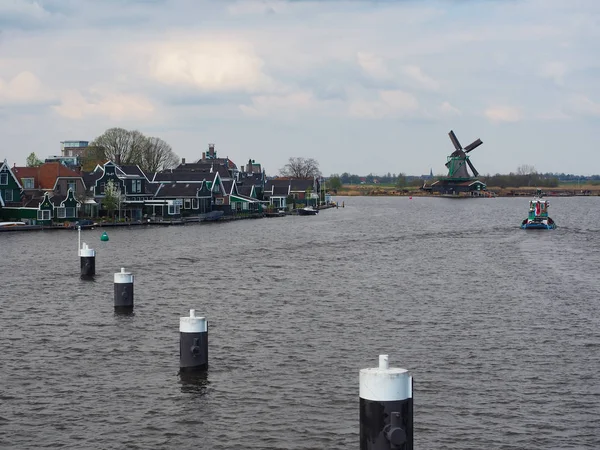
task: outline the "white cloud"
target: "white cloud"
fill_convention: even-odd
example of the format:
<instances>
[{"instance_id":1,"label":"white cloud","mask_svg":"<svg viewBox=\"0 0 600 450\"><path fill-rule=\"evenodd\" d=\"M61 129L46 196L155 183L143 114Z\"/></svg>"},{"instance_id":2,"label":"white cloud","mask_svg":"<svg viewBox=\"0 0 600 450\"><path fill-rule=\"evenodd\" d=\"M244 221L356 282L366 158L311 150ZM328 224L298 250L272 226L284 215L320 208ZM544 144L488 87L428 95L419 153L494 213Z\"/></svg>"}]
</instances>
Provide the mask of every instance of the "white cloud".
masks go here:
<instances>
[{"instance_id":1,"label":"white cloud","mask_svg":"<svg viewBox=\"0 0 600 450\"><path fill-rule=\"evenodd\" d=\"M508 106L494 106L487 108L484 112L485 117L490 121L494 123L507 122L518 122L521 118L521 114L519 109L514 107Z\"/></svg>"},{"instance_id":2,"label":"white cloud","mask_svg":"<svg viewBox=\"0 0 600 450\"><path fill-rule=\"evenodd\" d=\"M574 95L568 100L566 109L570 113L574 115L581 116L596 117L600 117L600 103L596 102L592 100L588 97L584 95Z\"/></svg>"},{"instance_id":3,"label":"white cloud","mask_svg":"<svg viewBox=\"0 0 600 450\"><path fill-rule=\"evenodd\" d=\"M254 96L250 105L243 104L239 106L240 110L246 115L255 117L272 115L277 116L281 114L294 114L318 107L319 103L310 92L304 91L299 91L288 94L280 95L270 95Z\"/></svg>"},{"instance_id":4,"label":"white cloud","mask_svg":"<svg viewBox=\"0 0 600 450\"><path fill-rule=\"evenodd\" d=\"M391 73L387 67L383 59L376 55L366 52L357 52L357 61L362 70L368 75L376 79L387 79L391 77Z\"/></svg>"},{"instance_id":5,"label":"white cloud","mask_svg":"<svg viewBox=\"0 0 600 450\"><path fill-rule=\"evenodd\" d=\"M413 65L409 65L404 68L404 73L408 78L417 83L417 85L425 89L435 91L439 89L440 83L424 73L423 72L420 67Z\"/></svg>"},{"instance_id":6,"label":"white cloud","mask_svg":"<svg viewBox=\"0 0 600 450\"><path fill-rule=\"evenodd\" d=\"M440 106L439 104L438 110L443 114L441 115L450 116L458 116L462 115L462 112L447 101L444 101Z\"/></svg>"},{"instance_id":7,"label":"white cloud","mask_svg":"<svg viewBox=\"0 0 600 450\"><path fill-rule=\"evenodd\" d=\"M213 92L255 92L270 91L276 88L276 82L264 73L264 61L256 54L252 45L242 40L231 40L205 35L172 41L158 45L152 49L153 56L150 65L150 73L153 78L162 83L169 85L180 85L189 86L202 91Z\"/></svg>"},{"instance_id":8,"label":"white cloud","mask_svg":"<svg viewBox=\"0 0 600 450\"><path fill-rule=\"evenodd\" d=\"M413 117L419 115L419 103L415 96L409 93L399 90L384 90L379 92L377 100L357 100L350 103L349 110L350 116L361 118L407 117Z\"/></svg>"},{"instance_id":9,"label":"white cloud","mask_svg":"<svg viewBox=\"0 0 600 450\"><path fill-rule=\"evenodd\" d=\"M549 78L553 80L557 85L562 85L564 82L564 77L567 72L567 67L565 63L558 61L554 61L543 64L540 70L540 75L545 78Z\"/></svg>"},{"instance_id":10,"label":"white cloud","mask_svg":"<svg viewBox=\"0 0 600 450\"><path fill-rule=\"evenodd\" d=\"M43 6L38 1L20 0L3 0L0 4L0 17L19 17L39 20L44 19L50 16L49 12L45 10Z\"/></svg>"},{"instance_id":11,"label":"white cloud","mask_svg":"<svg viewBox=\"0 0 600 450\"><path fill-rule=\"evenodd\" d=\"M0 78L0 105L35 104L39 104L46 103L52 100L52 95L42 85L41 81L32 73L28 71L22 71L7 82Z\"/></svg>"},{"instance_id":12,"label":"white cloud","mask_svg":"<svg viewBox=\"0 0 600 450\"><path fill-rule=\"evenodd\" d=\"M83 119L92 116L102 116L114 120L130 120L141 119L150 117L154 113L155 109L151 102L144 97L132 94L124 94L102 91L104 90L92 89L89 95L85 96L76 90L71 90L64 93L61 100L61 104L53 108L57 113L62 116L69 119Z\"/></svg>"},{"instance_id":13,"label":"white cloud","mask_svg":"<svg viewBox=\"0 0 600 450\"><path fill-rule=\"evenodd\" d=\"M279 0L239 0L227 6L228 12L233 15L251 15L258 14L281 13L287 11L291 5L287 2Z\"/></svg>"}]
</instances>

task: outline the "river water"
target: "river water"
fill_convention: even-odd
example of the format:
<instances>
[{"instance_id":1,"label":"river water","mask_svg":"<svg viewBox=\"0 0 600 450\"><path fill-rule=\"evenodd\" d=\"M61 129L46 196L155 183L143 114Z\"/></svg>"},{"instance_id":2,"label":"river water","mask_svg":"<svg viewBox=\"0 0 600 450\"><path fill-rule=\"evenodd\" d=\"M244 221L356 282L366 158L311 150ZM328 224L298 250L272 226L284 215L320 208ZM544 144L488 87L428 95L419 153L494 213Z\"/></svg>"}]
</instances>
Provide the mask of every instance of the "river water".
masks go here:
<instances>
[{"instance_id":1,"label":"river water","mask_svg":"<svg viewBox=\"0 0 600 450\"><path fill-rule=\"evenodd\" d=\"M101 229L82 231L82 239L97 250L95 282L80 281L76 230L0 234L0 339L0 448L197 449L358 449L358 371L378 365L378 354L390 354L390 365L408 368L414 376L415 449L600 449L600 280L600 198L552 198L550 211L559 228L552 231L524 231L517 227L526 214L528 199L503 198L462 200L423 198L357 198L339 198L347 207L322 211L318 216L252 220L171 227L108 229L109 242L100 242ZM209 370L205 378L179 378L179 319L194 308L209 320ZM130 316L115 315L113 308L113 274L123 267L135 274L135 313Z\"/></svg>"}]
</instances>

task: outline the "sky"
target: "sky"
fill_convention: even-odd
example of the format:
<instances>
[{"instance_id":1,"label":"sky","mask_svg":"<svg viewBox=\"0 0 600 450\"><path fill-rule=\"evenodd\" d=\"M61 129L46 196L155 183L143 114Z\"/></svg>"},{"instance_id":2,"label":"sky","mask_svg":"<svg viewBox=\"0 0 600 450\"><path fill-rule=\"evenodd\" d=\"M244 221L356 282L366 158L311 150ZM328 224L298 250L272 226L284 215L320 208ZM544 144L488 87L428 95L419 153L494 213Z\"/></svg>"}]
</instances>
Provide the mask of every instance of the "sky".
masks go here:
<instances>
[{"instance_id":1,"label":"sky","mask_svg":"<svg viewBox=\"0 0 600 450\"><path fill-rule=\"evenodd\" d=\"M347 172L361 175L445 173L446 158L454 149L447 133L453 129L463 147L480 137L484 144L469 154L480 174L508 173L528 164L540 172L561 172L588 175L600 173L600 2L596 0L349 0L99 0L0 0L0 158L21 166L32 151L42 158L60 154L60 140L92 140L110 127L122 127L165 139L179 157L194 161L214 142L219 157L230 157L239 167L250 159L261 163L269 175L276 175L291 157L316 158L324 175Z\"/></svg>"}]
</instances>

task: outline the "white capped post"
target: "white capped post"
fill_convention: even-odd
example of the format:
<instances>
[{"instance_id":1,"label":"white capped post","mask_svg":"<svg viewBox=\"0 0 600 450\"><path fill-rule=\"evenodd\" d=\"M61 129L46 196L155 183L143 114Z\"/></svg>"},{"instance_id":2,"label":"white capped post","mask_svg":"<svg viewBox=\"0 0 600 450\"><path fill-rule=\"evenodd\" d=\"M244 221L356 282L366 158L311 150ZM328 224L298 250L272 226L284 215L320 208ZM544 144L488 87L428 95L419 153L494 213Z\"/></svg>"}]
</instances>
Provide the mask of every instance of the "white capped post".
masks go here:
<instances>
[{"instance_id":1,"label":"white capped post","mask_svg":"<svg viewBox=\"0 0 600 450\"><path fill-rule=\"evenodd\" d=\"M359 378L360 418L360 450L413 450L413 419L412 378L406 369L398 368L390 368L388 355L379 355L379 366L375 368L360 369Z\"/></svg>"}]
</instances>

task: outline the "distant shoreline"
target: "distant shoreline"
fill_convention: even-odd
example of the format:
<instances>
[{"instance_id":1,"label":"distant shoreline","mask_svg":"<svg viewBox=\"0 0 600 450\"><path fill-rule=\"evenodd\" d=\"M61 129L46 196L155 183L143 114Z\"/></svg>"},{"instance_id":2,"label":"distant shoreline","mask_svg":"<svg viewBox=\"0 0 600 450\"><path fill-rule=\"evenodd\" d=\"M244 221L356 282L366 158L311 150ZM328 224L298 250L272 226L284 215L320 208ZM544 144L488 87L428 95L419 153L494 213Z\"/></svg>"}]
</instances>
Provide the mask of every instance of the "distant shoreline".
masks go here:
<instances>
[{"instance_id":1,"label":"distant shoreline","mask_svg":"<svg viewBox=\"0 0 600 450\"><path fill-rule=\"evenodd\" d=\"M398 188L386 186L368 185L344 187L331 194L335 196L408 196L431 197L442 197L438 194L436 194L416 188ZM578 188L569 187L541 188L545 197L569 197L600 196L600 186L582 186ZM481 191L483 197L487 197L484 193L489 193L491 197L533 197L536 193L537 187L504 188L496 187L490 187L485 191Z\"/></svg>"}]
</instances>

